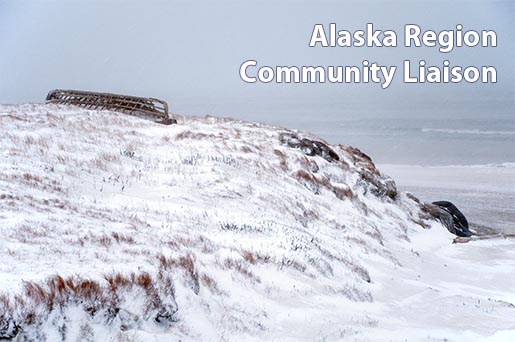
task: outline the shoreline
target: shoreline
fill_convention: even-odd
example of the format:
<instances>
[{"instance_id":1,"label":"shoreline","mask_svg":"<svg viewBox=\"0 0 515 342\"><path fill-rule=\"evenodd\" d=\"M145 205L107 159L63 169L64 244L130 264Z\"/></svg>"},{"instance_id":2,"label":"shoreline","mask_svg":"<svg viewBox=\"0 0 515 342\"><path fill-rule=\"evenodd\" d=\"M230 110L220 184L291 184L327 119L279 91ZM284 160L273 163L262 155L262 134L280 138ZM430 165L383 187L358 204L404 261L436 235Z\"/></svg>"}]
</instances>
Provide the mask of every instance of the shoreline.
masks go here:
<instances>
[{"instance_id":1,"label":"shoreline","mask_svg":"<svg viewBox=\"0 0 515 342\"><path fill-rule=\"evenodd\" d=\"M430 202L441 200L447 200L453 202L467 218L473 229L479 230L491 233L515 233L515 163L474 165L464 166L455 165L445 166L431 166L384 164L378 164L379 170L393 178L399 190L410 192L423 201Z\"/></svg>"}]
</instances>

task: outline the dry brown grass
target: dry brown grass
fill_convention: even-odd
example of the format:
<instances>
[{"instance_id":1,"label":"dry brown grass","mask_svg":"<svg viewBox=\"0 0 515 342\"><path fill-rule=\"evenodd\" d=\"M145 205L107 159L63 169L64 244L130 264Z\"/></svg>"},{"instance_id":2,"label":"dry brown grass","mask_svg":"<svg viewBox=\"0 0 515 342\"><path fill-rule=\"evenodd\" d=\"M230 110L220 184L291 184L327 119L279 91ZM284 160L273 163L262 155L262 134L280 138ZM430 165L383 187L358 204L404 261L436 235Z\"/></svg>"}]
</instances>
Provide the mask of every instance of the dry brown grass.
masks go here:
<instances>
[{"instance_id":1,"label":"dry brown grass","mask_svg":"<svg viewBox=\"0 0 515 342\"><path fill-rule=\"evenodd\" d=\"M187 236L189 237L181 236L175 236L173 239L163 242L171 248L175 250L184 249L182 248L190 249L194 249L199 250L204 253L212 253L216 248L212 241L205 237L201 235L197 236Z\"/></svg>"},{"instance_id":2,"label":"dry brown grass","mask_svg":"<svg viewBox=\"0 0 515 342\"><path fill-rule=\"evenodd\" d=\"M40 137L36 138L31 136L27 136L23 141L24 145L26 148L37 147L40 153L44 153L48 150L49 146L48 141L49 143L48 138L44 137Z\"/></svg>"},{"instance_id":3,"label":"dry brown grass","mask_svg":"<svg viewBox=\"0 0 515 342\"><path fill-rule=\"evenodd\" d=\"M297 159L300 164L301 168L305 170L310 170L311 168L311 163L309 159L305 156L301 156L303 157L297 158Z\"/></svg>"},{"instance_id":4,"label":"dry brown grass","mask_svg":"<svg viewBox=\"0 0 515 342\"><path fill-rule=\"evenodd\" d=\"M370 157L357 148L350 146L338 145L338 147L349 153L355 164L365 169L374 175L379 177L380 173Z\"/></svg>"},{"instance_id":5,"label":"dry brown grass","mask_svg":"<svg viewBox=\"0 0 515 342\"><path fill-rule=\"evenodd\" d=\"M175 267L182 269L185 273L188 282L193 291L198 295L199 289L199 275L197 270L196 270L194 257L190 254L185 255L178 258L168 258L162 254L158 256L161 268L166 271L170 270Z\"/></svg>"},{"instance_id":6,"label":"dry brown grass","mask_svg":"<svg viewBox=\"0 0 515 342\"><path fill-rule=\"evenodd\" d=\"M271 261L271 257L269 255L265 255L255 251L246 250L242 250L241 253L242 256L245 261L253 265L260 263L267 263Z\"/></svg>"},{"instance_id":7,"label":"dry brown grass","mask_svg":"<svg viewBox=\"0 0 515 342\"><path fill-rule=\"evenodd\" d=\"M43 323L48 315L55 309L61 310L71 305L77 305L90 315L94 316L100 312L107 316L109 322L121 311L125 294L138 289L143 290L144 302L143 315L150 314L153 319L158 322L165 320L174 321L176 309L175 305L170 305L170 299L173 303L175 296L173 284L169 275L161 272L155 278L145 272L127 274L113 273L105 276L103 281L98 281L75 276L64 278L58 275L50 277L44 282L24 282L22 294L0 294L0 334L4 327L13 326L21 327L14 332L15 334L26 329Z\"/></svg>"},{"instance_id":8,"label":"dry brown grass","mask_svg":"<svg viewBox=\"0 0 515 342\"><path fill-rule=\"evenodd\" d=\"M249 270L248 265L243 262L242 260L238 260L230 258L226 258L223 262L223 266L227 269L235 270L236 271L240 274L249 279L250 279L259 283L260 279Z\"/></svg>"},{"instance_id":9,"label":"dry brown grass","mask_svg":"<svg viewBox=\"0 0 515 342\"><path fill-rule=\"evenodd\" d=\"M93 167L97 168L101 170L107 170L107 165L114 162L118 162L120 161L120 157L118 154L105 152L100 152L96 158L92 159L89 163L90 166Z\"/></svg>"},{"instance_id":10,"label":"dry brown grass","mask_svg":"<svg viewBox=\"0 0 515 342\"><path fill-rule=\"evenodd\" d=\"M322 176L318 177L304 170L299 170L293 173L293 177L302 183L306 184L316 193L314 194L319 194L320 189L324 188L334 193L337 198L341 200L349 199L353 197L353 193L351 189L347 188L343 188L338 186L333 185L328 179Z\"/></svg>"},{"instance_id":11,"label":"dry brown grass","mask_svg":"<svg viewBox=\"0 0 515 342\"><path fill-rule=\"evenodd\" d=\"M81 208L81 214L86 217L93 219L98 219L99 221L108 222L117 222L117 218L113 217L112 212L109 211L105 209L99 209L92 207L88 207L90 208ZM130 218L133 223L140 223L136 217L133 221L134 214Z\"/></svg>"},{"instance_id":12,"label":"dry brown grass","mask_svg":"<svg viewBox=\"0 0 515 342\"><path fill-rule=\"evenodd\" d=\"M283 171L287 171L288 169L287 158L285 154L279 150L275 149L274 150L274 154L278 157L280 162L280 166Z\"/></svg>"},{"instance_id":13,"label":"dry brown grass","mask_svg":"<svg viewBox=\"0 0 515 342\"><path fill-rule=\"evenodd\" d=\"M220 288L217 283L212 277L205 273L204 272L200 278L202 285L209 289L212 293L219 295L223 294L223 292Z\"/></svg>"},{"instance_id":14,"label":"dry brown grass","mask_svg":"<svg viewBox=\"0 0 515 342\"><path fill-rule=\"evenodd\" d=\"M107 235L105 234L98 237L97 236L96 242L101 246L107 248L111 246L112 244L112 239Z\"/></svg>"},{"instance_id":15,"label":"dry brown grass","mask_svg":"<svg viewBox=\"0 0 515 342\"><path fill-rule=\"evenodd\" d=\"M17 200L17 201L21 200L21 197L17 195L13 195L4 193L0 195L0 199L3 200Z\"/></svg>"},{"instance_id":16,"label":"dry brown grass","mask_svg":"<svg viewBox=\"0 0 515 342\"><path fill-rule=\"evenodd\" d=\"M10 233L11 238L23 243L31 244L35 243L42 238L45 238L49 236L49 227L38 222L25 222L16 226Z\"/></svg>"},{"instance_id":17,"label":"dry brown grass","mask_svg":"<svg viewBox=\"0 0 515 342\"><path fill-rule=\"evenodd\" d=\"M281 268L284 267L294 269L302 273L305 273L307 266L296 260L290 258L286 258L286 257L282 259L281 264Z\"/></svg>"},{"instance_id":18,"label":"dry brown grass","mask_svg":"<svg viewBox=\"0 0 515 342\"><path fill-rule=\"evenodd\" d=\"M30 173L25 173L22 175L22 179L27 182L34 182L39 183L41 182L41 178L37 176Z\"/></svg>"},{"instance_id":19,"label":"dry brown grass","mask_svg":"<svg viewBox=\"0 0 515 342\"><path fill-rule=\"evenodd\" d=\"M35 188L45 191L52 192L56 192L62 194L67 194L69 190L65 188L60 181L51 178L47 176L43 178L39 176L29 172L24 172L22 173L4 174L0 174L0 180L4 180L10 182L17 182L24 186Z\"/></svg>"},{"instance_id":20,"label":"dry brown grass","mask_svg":"<svg viewBox=\"0 0 515 342\"><path fill-rule=\"evenodd\" d=\"M27 136L24 141L25 144L28 145L32 145L36 144L36 140L35 138L31 136Z\"/></svg>"},{"instance_id":21,"label":"dry brown grass","mask_svg":"<svg viewBox=\"0 0 515 342\"><path fill-rule=\"evenodd\" d=\"M332 186L331 189L337 198L341 200L347 199L353 197L353 193L351 189L347 188L338 187L336 186Z\"/></svg>"},{"instance_id":22,"label":"dry brown grass","mask_svg":"<svg viewBox=\"0 0 515 342\"><path fill-rule=\"evenodd\" d=\"M117 232L112 232L111 235L113 238L117 243L121 243L134 244L135 242L134 238L131 237Z\"/></svg>"},{"instance_id":23,"label":"dry brown grass","mask_svg":"<svg viewBox=\"0 0 515 342\"><path fill-rule=\"evenodd\" d=\"M60 164L68 164L70 160L71 159L67 156L64 156L60 154L56 156L57 160Z\"/></svg>"},{"instance_id":24,"label":"dry brown grass","mask_svg":"<svg viewBox=\"0 0 515 342\"><path fill-rule=\"evenodd\" d=\"M252 153L252 149L250 147L246 146L242 146L241 149L242 152L247 153Z\"/></svg>"}]
</instances>

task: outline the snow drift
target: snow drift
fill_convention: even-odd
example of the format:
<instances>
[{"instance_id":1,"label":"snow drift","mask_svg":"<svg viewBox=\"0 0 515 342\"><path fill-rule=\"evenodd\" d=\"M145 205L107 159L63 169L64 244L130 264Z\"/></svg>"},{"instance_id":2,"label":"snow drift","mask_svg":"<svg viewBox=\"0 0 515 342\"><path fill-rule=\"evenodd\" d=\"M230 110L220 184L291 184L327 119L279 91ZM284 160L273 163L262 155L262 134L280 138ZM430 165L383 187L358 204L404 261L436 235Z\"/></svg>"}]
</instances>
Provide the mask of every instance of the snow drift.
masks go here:
<instances>
[{"instance_id":1,"label":"snow drift","mask_svg":"<svg viewBox=\"0 0 515 342\"><path fill-rule=\"evenodd\" d=\"M0 106L1 147L0 164L0 285L4 292L0 299L0 339L64 341L117 339L124 340L227 340L293 340L380 339L393 327L399 327L397 338L431 336L414 316L412 302L400 302L423 288L430 293L416 299L423 320L429 300L441 301L439 306L476 303L477 297L492 300L484 324L466 336L470 338L492 334L497 328L515 329L506 317L515 312L512 304L481 290L476 298L460 291L442 299L437 284L420 283L423 264L439 263L444 259L421 259L420 255L448 244L452 238L439 223L433 221L414 196L396 191L394 181L380 172L366 155L354 148L342 145L331 146L309 133L215 117L178 117L179 125L165 126L118 113L52 105ZM438 338L455 336L448 326L434 332ZM446 267L460 267L449 252ZM464 274L474 278L479 270L471 267ZM438 318L426 324L441 327ZM393 317L400 307L398 322Z\"/></svg>"}]
</instances>

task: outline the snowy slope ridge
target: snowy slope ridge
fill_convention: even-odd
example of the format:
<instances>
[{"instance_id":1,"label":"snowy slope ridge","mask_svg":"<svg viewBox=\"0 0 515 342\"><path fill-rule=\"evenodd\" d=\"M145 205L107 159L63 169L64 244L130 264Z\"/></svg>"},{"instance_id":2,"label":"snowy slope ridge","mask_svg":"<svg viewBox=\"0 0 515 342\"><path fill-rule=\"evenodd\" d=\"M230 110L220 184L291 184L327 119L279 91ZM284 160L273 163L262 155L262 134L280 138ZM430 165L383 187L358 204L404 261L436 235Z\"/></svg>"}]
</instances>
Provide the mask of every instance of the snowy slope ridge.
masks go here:
<instances>
[{"instance_id":1,"label":"snowy slope ridge","mask_svg":"<svg viewBox=\"0 0 515 342\"><path fill-rule=\"evenodd\" d=\"M166 126L114 112L101 112L54 105L0 106L1 147L0 164L0 281L0 337L22 340L104 341L113 338L129 341L164 340L293 340L382 339L394 326L401 332L391 339L407 337L453 338L456 332L435 319L428 323L440 328L431 335L415 317L414 306L422 305L420 316L428 311L426 299L439 301L440 310L467 310L478 301L489 301L487 310L479 304L475 313L488 315L480 325L466 334L471 339L493 334L497 329L515 329L509 318L515 311L501 288L491 292L469 283L466 277L477 278L478 267L463 270L462 279L446 281L468 283L469 291L460 288L447 296L441 290L456 287L420 281L425 262L451 267L456 275L461 264L453 261L466 245L448 251L452 237L440 224L430 219L414 196L396 192L394 181L380 173L366 155L346 145L329 146L311 134L258 124L215 118L178 117L179 125ZM511 265L503 265L498 276L509 274ZM440 257L421 258L441 248ZM476 243L488 253L494 247L480 242ZM420 297L417 291L428 292Z\"/></svg>"}]
</instances>

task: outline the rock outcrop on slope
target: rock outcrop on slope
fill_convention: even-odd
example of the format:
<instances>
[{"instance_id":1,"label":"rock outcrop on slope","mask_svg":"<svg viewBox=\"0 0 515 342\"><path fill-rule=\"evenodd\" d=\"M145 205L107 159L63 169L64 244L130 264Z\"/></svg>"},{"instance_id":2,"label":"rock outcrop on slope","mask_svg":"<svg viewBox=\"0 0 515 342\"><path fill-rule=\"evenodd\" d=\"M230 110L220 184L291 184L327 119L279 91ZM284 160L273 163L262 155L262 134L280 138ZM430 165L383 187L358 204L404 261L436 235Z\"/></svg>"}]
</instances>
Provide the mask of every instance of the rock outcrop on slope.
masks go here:
<instances>
[{"instance_id":1,"label":"rock outcrop on slope","mask_svg":"<svg viewBox=\"0 0 515 342\"><path fill-rule=\"evenodd\" d=\"M409 233L437 224L414 197L398 192L393 180L378 171L369 157L354 147L331 144L308 133L254 123L210 117L178 117L178 125L165 126L117 113L93 111L53 105L0 106L1 145L0 168L0 285L5 293L0 298L0 335L5 338L61 340L97 340L124 335L138 338L172 336L185 340L211 340L294 339L314 335L330 320L341 329L378 324L360 304L373 302L378 285L370 271L370 265L382 264L393 269L403 267L395 255L401 241L409 241Z\"/></svg>"}]
</instances>

